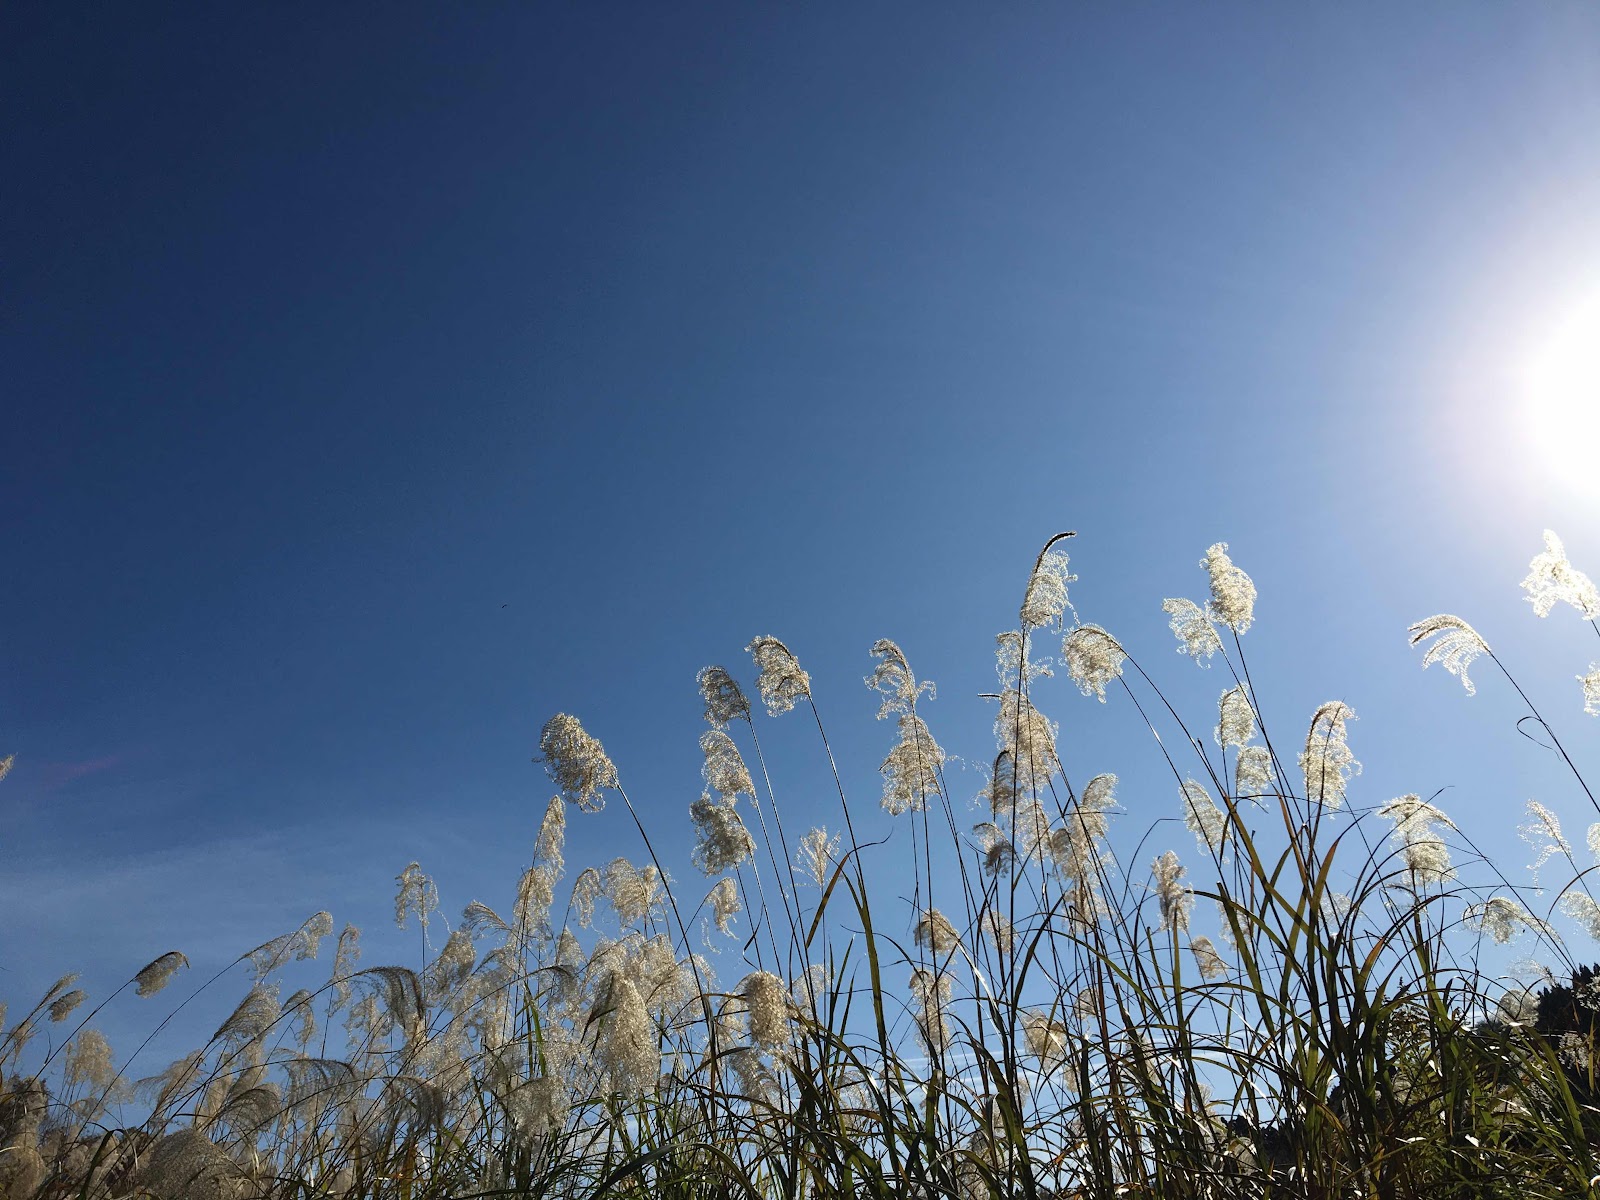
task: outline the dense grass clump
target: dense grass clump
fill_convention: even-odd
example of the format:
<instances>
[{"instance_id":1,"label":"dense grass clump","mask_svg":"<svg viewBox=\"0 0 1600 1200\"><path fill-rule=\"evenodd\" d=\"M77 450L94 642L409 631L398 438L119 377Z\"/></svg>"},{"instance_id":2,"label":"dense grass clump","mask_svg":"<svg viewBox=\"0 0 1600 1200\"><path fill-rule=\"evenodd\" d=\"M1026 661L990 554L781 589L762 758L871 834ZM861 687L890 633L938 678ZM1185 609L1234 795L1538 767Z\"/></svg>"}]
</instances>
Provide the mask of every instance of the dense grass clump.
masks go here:
<instances>
[{"instance_id":1,"label":"dense grass clump","mask_svg":"<svg viewBox=\"0 0 1600 1200\"><path fill-rule=\"evenodd\" d=\"M1600 1171L1600 1088L1596 1076L1600 972L1570 956L1554 918L1600 936L1600 905L1552 810L1530 802L1528 834L1569 881L1542 916L1436 805L1416 794L1358 805L1349 707L1330 701L1288 742L1252 680L1241 638L1253 623L1257 589L1219 542L1204 556L1210 598L1164 602L1180 651L1221 669L1216 712L1185 716L1109 630L1077 620L1063 534L1045 546L1025 584L1017 628L997 639L996 744L975 826L925 716L932 690L890 640L876 643L871 685L896 733L882 767L880 812L862 808L857 784L835 773L839 828L785 829L749 696L774 716L807 712L828 747L807 671L778 638L753 640L754 689L720 666L702 671L704 792L689 810L697 835L692 871L673 881L600 739L567 713L544 725L537 757L556 789L509 912L474 902L447 928L434 882L413 862L398 877L395 919L420 926L422 966L361 966L356 928L338 934L326 980L282 995L334 931L327 912L243 955L223 973L249 976L238 1007L195 1051L146 1079L95 1030L84 993L65 977L0 1034L0 1195L7 1197L450 1197L527 1195L677 1197L1377 1198L1587 1195ZM1053 666L1089 697L1130 706L1171 778L1171 821L1112 836L1117 777L1078 777L1057 755L1057 727L1037 706ZM1443 614L1414 624L1411 640L1465 684L1475 658L1497 666L1587 804L1595 799L1568 748L1470 624ZM1524 585L1538 616L1565 602L1594 626L1600 597L1550 534ZM566 872L566 821L617 821L616 800L639 835L640 854ZM914 913L888 921L870 883L891 846ZM153 996L189 964L174 950L146 965L121 988ZM1495 977L1493 948L1520 936L1533 947L1523 986ZM1600 666L1580 677L1588 711L1600 714ZM1195 838L1192 850L1164 844L1179 819ZM43 1053L38 1031L54 1022L68 1035Z\"/></svg>"}]
</instances>

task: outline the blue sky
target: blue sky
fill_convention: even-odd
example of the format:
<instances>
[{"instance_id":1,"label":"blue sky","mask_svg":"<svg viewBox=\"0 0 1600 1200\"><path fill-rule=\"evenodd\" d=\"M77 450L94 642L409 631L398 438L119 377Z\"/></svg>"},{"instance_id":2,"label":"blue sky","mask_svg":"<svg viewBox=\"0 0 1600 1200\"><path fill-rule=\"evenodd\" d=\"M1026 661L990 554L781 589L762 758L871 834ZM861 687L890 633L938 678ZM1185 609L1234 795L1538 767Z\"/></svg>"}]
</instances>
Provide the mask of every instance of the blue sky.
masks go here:
<instances>
[{"instance_id":1,"label":"blue sky","mask_svg":"<svg viewBox=\"0 0 1600 1200\"><path fill-rule=\"evenodd\" d=\"M1223 685L1173 656L1159 600L1202 593L1204 547L1224 539L1261 589L1252 661L1284 727L1332 697L1352 704L1366 802L1450 786L1443 803L1477 837L1504 845L1529 795L1587 823L1489 679L1473 701L1405 648L1405 624L1440 609L1472 619L1594 758L1572 678L1599 650L1569 613L1535 622L1515 588L1547 525L1600 574L1600 490L1552 473L1525 438L1519 375L1542 334L1600 280L1600 10L1585 5L1193 6L1056 5L348 7L13 7L4 43L5 449L0 476L0 743L19 763L0 789L0 991L14 1003L70 968L104 985L174 945L217 965L323 906L385 938L392 876L413 857L437 875L447 906L508 899L550 789L530 759L547 716L570 710L607 744L643 813L687 876L687 805L699 793L695 670L721 661L749 676L741 648L757 633L780 635L810 669L854 798L870 807L891 735L862 684L873 639L892 636L942 692L928 719L948 750L978 764L990 756L990 639L1011 625L1033 555L1050 533L1074 527L1075 601L1203 711ZM1064 681L1044 701L1081 773L1119 772L1130 823L1176 807L1128 713L1082 700ZM791 824L836 820L814 742L794 717L768 731ZM571 863L639 850L620 811L571 823Z\"/></svg>"}]
</instances>

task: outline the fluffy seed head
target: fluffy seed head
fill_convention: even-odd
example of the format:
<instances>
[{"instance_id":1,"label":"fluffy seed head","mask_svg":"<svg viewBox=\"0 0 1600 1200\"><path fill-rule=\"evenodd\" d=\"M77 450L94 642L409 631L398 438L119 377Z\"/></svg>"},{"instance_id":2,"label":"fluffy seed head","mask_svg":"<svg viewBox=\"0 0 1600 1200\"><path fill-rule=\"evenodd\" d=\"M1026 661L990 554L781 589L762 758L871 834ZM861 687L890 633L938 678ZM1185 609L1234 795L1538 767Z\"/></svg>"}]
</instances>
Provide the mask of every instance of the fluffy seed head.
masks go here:
<instances>
[{"instance_id":1,"label":"fluffy seed head","mask_svg":"<svg viewBox=\"0 0 1600 1200\"><path fill-rule=\"evenodd\" d=\"M54 1023L58 1023L66 1019L73 1011L77 1009L86 998L86 992L81 989L73 989L56 998L49 1007L49 1019Z\"/></svg>"},{"instance_id":2,"label":"fluffy seed head","mask_svg":"<svg viewBox=\"0 0 1600 1200\"><path fill-rule=\"evenodd\" d=\"M750 1038L755 1045L770 1049L786 1044L789 1039L788 990L780 977L765 971L755 971L742 980L740 992L748 1012Z\"/></svg>"},{"instance_id":3,"label":"fluffy seed head","mask_svg":"<svg viewBox=\"0 0 1600 1200\"><path fill-rule=\"evenodd\" d=\"M1190 940L1190 949L1195 958L1203 980L1212 981L1226 977L1228 967L1209 938L1203 935Z\"/></svg>"},{"instance_id":4,"label":"fluffy seed head","mask_svg":"<svg viewBox=\"0 0 1600 1200\"><path fill-rule=\"evenodd\" d=\"M1571 846L1564 837L1559 821L1553 812L1537 801L1530 799L1527 803L1528 820L1519 827L1519 834L1535 851L1535 860L1528 866L1536 884L1540 869L1552 857L1559 854L1567 858L1571 857Z\"/></svg>"},{"instance_id":5,"label":"fluffy seed head","mask_svg":"<svg viewBox=\"0 0 1600 1200\"><path fill-rule=\"evenodd\" d=\"M1182 797L1186 827L1195 834L1202 849L1215 853L1220 852L1224 844L1228 829L1227 817L1218 806L1205 787L1192 779L1187 779L1182 786Z\"/></svg>"},{"instance_id":6,"label":"fluffy seed head","mask_svg":"<svg viewBox=\"0 0 1600 1200\"><path fill-rule=\"evenodd\" d=\"M1232 562L1227 553L1227 543L1220 542L1211 545L1200 565L1206 568L1210 577L1211 599L1210 608L1215 618L1237 633L1243 634L1252 624L1256 589L1249 576Z\"/></svg>"},{"instance_id":7,"label":"fluffy seed head","mask_svg":"<svg viewBox=\"0 0 1600 1200\"><path fill-rule=\"evenodd\" d=\"M1208 665L1201 659L1208 659L1222 648L1221 640L1208 614L1192 601L1182 598L1169 598L1163 601L1163 608L1170 618L1170 627L1179 641L1178 652L1189 654L1200 666Z\"/></svg>"},{"instance_id":8,"label":"fluffy seed head","mask_svg":"<svg viewBox=\"0 0 1600 1200\"><path fill-rule=\"evenodd\" d=\"M1161 930L1187 931L1194 902L1193 893L1181 881L1186 872L1174 851L1167 851L1154 861L1155 891L1161 911Z\"/></svg>"},{"instance_id":9,"label":"fluffy seed head","mask_svg":"<svg viewBox=\"0 0 1600 1200\"><path fill-rule=\"evenodd\" d=\"M1592 938L1600 939L1600 904L1584 892L1573 890L1562 895L1560 906L1564 913L1579 923Z\"/></svg>"},{"instance_id":10,"label":"fluffy seed head","mask_svg":"<svg viewBox=\"0 0 1600 1200\"><path fill-rule=\"evenodd\" d=\"M581 927L587 928L592 926L595 901L604 893L604 886L598 871L593 867L583 870L574 882L572 896L572 905L576 916Z\"/></svg>"},{"instance_id":11,"label":"fluffy seed head","mask_svg":"<svg viewBox=\"0 0 1600 1200\"><path fill-rule=\"evenodd\" d=\"M64 1070L65 1081L70 1086L87 1087L97 1092L107 1089L115 1077L112 1048L103 1034L93 1029L83 1029L67 1048Z\"/></svg>"},{"instance_id":12,"label":"fluffy seed head","mask_svg":"<svg viewBox=\"0 0 1600 1200\"><path fill-rule=\"evenodd\" d=\"M912 713L917 702L925 695L931 700L937 694L933 681L917 681L901 648L892 640L880 639L871 647L871 655L879 660L871 675L865 681L867 686L880 693L882 697L877 719L883 719L891 715Z\"/></svg>"},{"instance_id":13,"label":"fluffy seed head","mask_svg":"<svg viewBox=\"0 0 1600 1200\"><path fill-rule=\"evenodd\" d=\"M945 761L945 754L919 716L907 711L898 717L899 738L879 768L884 781L882 807L892 815L925 810L930 797L942 795L939 772Z\"/></svg>"},{"instance_id":14,"label":"fluffy seed head","mask_svg":"<svg viewBox=\"0 0 1600 1200\"><path fill-rule=\"evenodd\" d=\"M1020 612L1020 622L1023 629L1028 630L1058 622L1069 605L1066 586L1077 579L1068 571L1068 557L1066 553L1047 548L1041 555L1029 580Z\"/></svg>"},{"instance_id":15,"label":"fluffy seed head","mask_svg":"<svg viewBox=\"0 0 1600 1200\"><path fill-rule=\"evenodd\" d=\"M739 685L724 667L713 665L704 668L698 673L696 681L705 706L705 720L714 727L720 729L736 719L750 720L751 714L750 704Z\"/></svg>"},{"instance_id":16,"label":"fluffy seed head","mask_svg":"<svg viewBox=\"0 0 1600 1200\"><path fill-rule=\"evenodd\" d=\"M996 759L994 778L989 794L993 811L997 813L1005 811L1017 796L1031 795L1043 789L1054 772L1056 759L1056 727L1018 691L1011 689L1002 693L995 728L996 743L1002 754Z\"/></svg>"},{"instance_id":17,"label":"fluffy seed head","mask_svg":"<svg viewBox=\"0 0 1600 1200\"><path fill-rule=\"evenodd\" d=\"M418 862L414 861L407 865L397 879L398 886L395 903L395 921L398 928L405 928L409 916L414 913L425 927L430 916L439 906L437 887L432 879L422 871Z\"/></svg>"},{"instance_id":18,"label":"fluffy seed head","mask_svg":"<svg viewBox=\"0 0 1600 1200\"><path fill-rule=\"evenodd\" d=\"M1223 693L1219 700L1219 721L1215 736L1217 743L1224 748L1242 747L1252 738L1255 727L1255 716L1244 687L1240 685Z\"/></svg>"},{"instance_id":19,"label":"fluffy seed head","mask_svg":"<svg viewBox=\"0 0 1600 1200\"><path fill-rule=\"evenodd\" d=\"M1586 714L1600 717L1600 662L1591 664L1586 674L1577 677L1582 688Z\"/></svg>"},{"instance_id":20,"label":"fluffy seed head","mask_svg":"<svg viewBox=\"0 0 1600 1200\"><path fill-rule=\"evenodd\" d=\"M754 839L735 810L733 801L716 799L706 793L690 805L690 814L697 831L698 839L692 854L692 862L707 876L718 874L738 866L755 852Z\"/></svg>"},{"instance_id":21,"label":"fluffy seed head","mask_svg":"<svg viewBox=\"0 0 1600 1200\"><path fill-rule=\"evenodd\" d=\"M652 865L636 868L624 858L618 857L606 866L604 878L604 893L616 911L620 924L626 926L643 920L648 912L661 903L661 895L659 871Z\"/></svg>"},{"instance_id":22,"label":"fluffy seed head","mask_svg":"<svg viewBox=\"0 0 1600 1200\"><path fill-rule=\"evenodd\" d=\"M559 875L564 866L563 852L566 823L566 812L562 797L554 795L548 803L538 831L533 857L535 862L551 867L553 875Z\"/></svg>"},{"instance_id":23,"label":"fluffy seed head","mask_svg":"<svg viewBox=\"0 0 1600 1200\"><path fill-rule=\"evenodd\" d=\"M1410 645L1415 646L1431 639L1424 652L1422 663L1424 669L1436 663L1442 664L1448 672L1459 677L1468 695L1475 694L1475 688L1468 675L1469 666L1481 654L1489 652L1489 648L1477 631L1461 618L1448 614L1436 614L1408 626Z\"/></svg>"},{"instance_id":24,"label":"fluffy seed head","mask_svg":"<svg viewBox=\"0 0 1600 1200\"><path fill-rule=\"evenodd\" d=\"M1349 749L1347 741L1347 723L1357 717L1343 702L1331 701L1323 704L1315 712L1310 725L1300 763L1305 780L1307 798L1333 808L1341 806L1345 798L1348 779L1352 774L1359 774L1361 767Z\"/></svg>"},{"instance_id":25,"label":"fluffy seed head","mask_svg":"<svg viewBox=\"0 0 1600 1200\"><path fill-rule=\"evenodd\" d=\"M1498 944L1508 944L1520 928L1538 928L1537 924L1516 901L1508 897L1496 896L1485 902L1468 906L1464 914L1464 922L1468 928L1485 932Z\"/></svg>"},{"instance_id":26,"label":"fluffy seed head","mask_svg":"<svg viewBox=\"0 0 1600 1200\"><path fill-rule=\"evenodd\" d=\"M1259 805L1261 797L1274 792L1274 778L1273 765L1270 751L1265 746L1245 746L1240 748L1235 766L1235 795L1240 798L1250 798Z\"/></svg>"},{"instance_id":27,"label":"fluffy seed head","mask_svg":"<svg viewBox=\"0 0 1600 1200\"><path fill-rule=\"evenodd\" d=\"M1575 608L1585 620L1593 620L1600 616L1600 591L1587 575L1573 567L1567 557L1561 540L1554 532L1546 530L1543 535L1545 549L1531 560L1529 574L1520 585L1540 618L1547 616L1556 603L1565 602Z\"/></svg>"},{"instance_id":28,"label":"fluffy seed head","mask_svg":"<svg viewBox=\"0 0 1600 1200\"><path fill-rule=\"evenodd\" d=\"M1415 884L1425 886L1445 883L1455 875L1445 843L1437 831L1437 827L1456 828L1449 818L1437 807L1420 799L1417 794L1406 794L1390 801L1378 809L1379 816L1393 821L1395 826L1390 838L1398 848L1403 865Z\"/></svg>"},{"instance_id":29,"label":"fluffy seed head","mask_svg":"<svg viewBox=\"0 0 1600 1200\"><path fill-rule=\"evenodd\" d=\"M351 978L355 972L361 955L359 940L361 931L352 924L346 924L338 939L331 976L333 987L333 1002L335 1008L344 1008L351 996Z\"/></svg>"},{"instance_id":30,"label":"fluffy seed head","mask_svg":"<svg viewBox=\"0 0 1600 1200\"><path fill-rule=\"evenodd\" d=\"M558 713L547 721L540 735L540 754L533 761L543 763L550 778L564 797L584 811L597 811L604 807L603 789L615 789L618 784L616 768L604 751L602 744L586 732L577 718L566 713Z\"/></svg>"},{"instance_id":31,"label":"fluffy seed head","mask_svg":"<svg viewBox=\"0 0 1600 1200\"><path fill-rule=\"evenodd\" d=\"M620 1095L634 1097L644 1094L658 1080L660 1065L659 1044L644 1001L636 986L620 972L611 972L601 987L589 1019L596 1032L595 1049L597 1061L608 1074L612 1090Z\"/></svg>"},{"instance_id":32,"label":"fluffy seed head","mask_svg":"<svg viewBox=\"0 0 1600 1200\"><path fill-rule=\"evenodd\" d=\"M952 983L948 972L914 968L910 984L915 1018L920 1029L933 1050L938 1054L949 1047L952 1032L945 1012L952 993Z\"/></svg>"},{"instance_id":33,"label":"fluffy seed head","mask_svg":"<svg viewBox=\"0 0 1600 1200\"><path fill-rule=\"evenodd\" d=\"M1037 1059L1041 1068L1047 1070L1061 1063L1069 1044L1069 1035L1066 1026L1045 1013L1029 1011L1022 1014L1021 1021L1026 1051Z\"/></svg>"},{"instance_id":34,"label":"fluffy seed head","mask_svg":"<svg viewBox=\"0 0 1600 1200\"><path fill-rule=\"evenodd\" d=\"M734 879L724 878L713 887L708 898L712 908L715 923L719 931L724 934L732 934L731 920L742 909Z\"/></svg>"},{"instance_id":35,"label":"fluffy seed head","mask_svg":"<svg viewBox=\"0 0 1600 1200\"><path fill-rule=\"evenodd\" d=\"M917 945L932 949L937 955L952 952L960 945L959 935L949 920L937 909L928 909L919 919L914 932L914 939Z\"/></svg>"},{"instance_id":36,"label":"fluffy seed head","mask_svg":"<svg viewBox=\"0 0 1600 1200\"><path fill-rule=\"evenodd\" d=\"M731 798L741 794L754 796L755 790L748 768L732 738L722 731L713 729L702 735L700 744L704 757L702 772L708 786L725 797Z\"/></svg>"},{"instance_id":37,"label":"fluffy seed head","mask_svg":"<svg viewBox=\"0 0 1600 1200\"><path fill-rule=\"evenodd\" d=\"M988 939L998 952L1003 954L1011 952L1014 942L1014 929L1006 917L994 909L990 908L985 910L980 919L981 934Z\"/></svg>"},{"instance_id":38,"label":"fluffy seed head","mask_svg":"<svg viewBox=\"0 0 1600 1200\"><path fill-rule=\"evenodd\" d=\"M807 881L822 887L831 878L842 840L842 835L829 835L825 828L817 827L812 829L800 839L797 851L796 867Z\"/></svg>"},{"instance_id":39,"label":"fluffy seed head","mask_svg":"<svg viewBox=\"0 0 1600 1200\"><path fill-rule=\"evenodd\" d=\"M1069 676L1085 696L1092 695L1104 703L1106 685L1121 675L1123 663L1127 656L1120 644L1109 632L1096 625L1082 625L1072 630L1063 640L1062 655Z\"/></svg>"},{"instance_id":40,"label":"fluffy seed head","mask_svg":"<svg viewBox=\"0 0 1600 1200\"><path fill-rule=\"evenodd\" d=\"M809 675L800 666L797 659L787 646L777 638L765 635L756 638L746 647L759 671L757 685L769 715L776 716L791 710L796 702L811 695Z\"/></svg>"}]
</instances>

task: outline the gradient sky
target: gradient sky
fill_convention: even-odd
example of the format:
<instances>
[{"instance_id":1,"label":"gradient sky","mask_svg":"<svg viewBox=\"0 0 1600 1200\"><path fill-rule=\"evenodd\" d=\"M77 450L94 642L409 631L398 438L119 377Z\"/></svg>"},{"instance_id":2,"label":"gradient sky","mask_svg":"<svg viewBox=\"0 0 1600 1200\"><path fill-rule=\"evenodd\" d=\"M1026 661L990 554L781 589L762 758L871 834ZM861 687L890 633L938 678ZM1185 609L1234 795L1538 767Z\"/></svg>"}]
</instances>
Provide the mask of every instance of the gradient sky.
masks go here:
<instances>
[{"instance_id":1,"label":"gradient sky","mask_svg":"<svg viewBox=\"0 0 1600 1200\"><path fill-rule=\"evenodd\" d=\"M1475 699L1406 648L1406 623L1442 609L1472 619L1595 763L1573 678L1600 650L1569 611L1536 622L1515 587L1547 526L1600 576L1600 488L1552 474L1526 437L1519 380L1543 333L1600 283L1600 8L1582 3L1429 5L303 6L10 5L0 40L4 257L0 751L19 755L0 797L0 993L17 1007L59 973L80 968L101 990L174 945L211 968L324 907L367 928L381 963L394 875L414 857L437 876L449 915L474 897L507 904L550 788L530 759L547 716L570 710L601 738L689 888L687 805L699 792L697 668L716 661L750 675L741 647L761 632L782 636L809 669L853 798L869 809L891 733L862 684L873 639L893 636L942 696L928 712L964 804L990 755L991 636L1011 626L1033 556L1050 533L1073 527L1078 612L1110 628L1203 719L1225 681L1174 656L1160 599L1204 594L1204 547L1225 539L1262 594L1247 647L1277 726L1298 729L1323 699L1350 703L1363 802L1449 787L1441 802L1475 838L1525 862L1512 832L1529 795L1581 826L1593 817L1511 725L1519 712L1485 670ZM1126 705L1097 706L1061 681L1041 698L1079 775L1118 771L1131 828L1177 805ZM762 727L791 825L838 821L812 731L795 715ZM571 823L569 863L640 852L616 807ZM106 1018L114 1040L149 1023L136 1011Z\"/></svg>"}]
</instances>

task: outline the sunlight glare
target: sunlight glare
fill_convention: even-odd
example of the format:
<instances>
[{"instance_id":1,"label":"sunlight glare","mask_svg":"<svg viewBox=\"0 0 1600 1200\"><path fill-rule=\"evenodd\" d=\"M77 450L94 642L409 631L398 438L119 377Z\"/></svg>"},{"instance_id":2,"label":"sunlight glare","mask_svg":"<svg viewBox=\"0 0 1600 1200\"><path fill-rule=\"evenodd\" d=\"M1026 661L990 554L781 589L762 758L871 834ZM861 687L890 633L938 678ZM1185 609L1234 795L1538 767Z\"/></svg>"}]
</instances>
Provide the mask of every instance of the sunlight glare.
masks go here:
<instances>
[{"instance_id":1,"label":"sunlight glare","mask_svg":"<svg viewBox=\"0 0 1600 1200\"><path fill-rule=\"evenodd\" d=\"M1540 468L1564 486L1600 495L1600 291L1596 291L1554 329L1532 361L1526 376L1526 414L1529 432Z\"/></svg>"}]
</instances>

